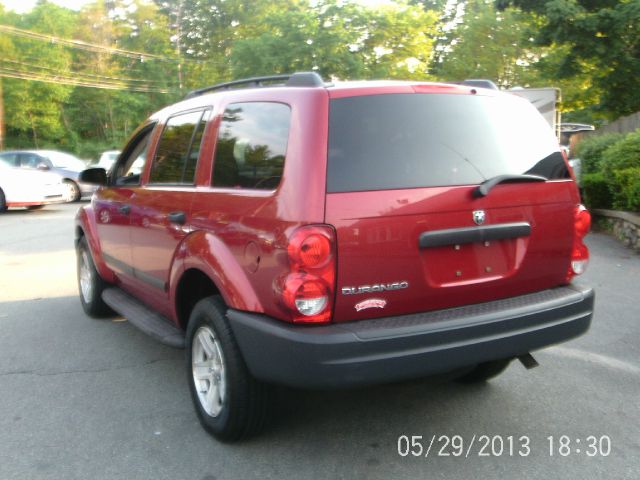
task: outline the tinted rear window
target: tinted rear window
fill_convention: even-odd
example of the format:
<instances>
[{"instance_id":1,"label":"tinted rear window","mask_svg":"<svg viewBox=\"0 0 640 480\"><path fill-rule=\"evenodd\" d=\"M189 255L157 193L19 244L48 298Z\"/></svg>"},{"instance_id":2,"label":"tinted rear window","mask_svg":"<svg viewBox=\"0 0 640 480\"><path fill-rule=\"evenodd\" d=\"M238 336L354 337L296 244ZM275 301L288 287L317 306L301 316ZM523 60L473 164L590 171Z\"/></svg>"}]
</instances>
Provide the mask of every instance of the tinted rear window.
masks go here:
<instances>
[{"instance_id":1,"label":"tinted rear window","mask_svg":"<svg viewBox=\"0 0 640 480\"><path fill-rule=\"evenodd\" d=\"M331 101L329 123L328 192L337 192L413 188L422 187L478 184L497 175L526 173L544 176L549 179L569 178L569 174L552 130L543 118L528 101L506 95L493 97L478 95L438 94L386 94L335 99Z\"/></svg>"}]
</instances>

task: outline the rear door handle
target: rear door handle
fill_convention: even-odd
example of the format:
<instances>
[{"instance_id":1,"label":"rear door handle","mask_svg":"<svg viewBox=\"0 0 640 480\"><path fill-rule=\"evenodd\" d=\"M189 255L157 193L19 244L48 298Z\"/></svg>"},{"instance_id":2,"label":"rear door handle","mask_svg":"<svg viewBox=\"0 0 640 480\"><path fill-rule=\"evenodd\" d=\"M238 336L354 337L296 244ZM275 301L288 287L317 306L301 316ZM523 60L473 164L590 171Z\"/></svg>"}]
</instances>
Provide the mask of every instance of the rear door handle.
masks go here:
<instances>
[{"instance_id":1,"label":"rear door handle","mask_svg":"<svg viewBox=\"0 0 640 480\"><path fill-rule=\"evenodd\" d=\"M186 216L184 212L178 211L176 212L172 212L168 214L168 218L169 222L176 224L183 225L186 223Z\"/></svg>"},{"instance_id":2,"label":"rear door handle","mask_svg":"<svg viewBox=\"0 0 640 480\"><path fill-rule=\"evenodd\" d=\"M121 205L118 209L119 212L125 215L129 215L131 210L131 207L128 205Z\"/></svg>"}]
</instances>

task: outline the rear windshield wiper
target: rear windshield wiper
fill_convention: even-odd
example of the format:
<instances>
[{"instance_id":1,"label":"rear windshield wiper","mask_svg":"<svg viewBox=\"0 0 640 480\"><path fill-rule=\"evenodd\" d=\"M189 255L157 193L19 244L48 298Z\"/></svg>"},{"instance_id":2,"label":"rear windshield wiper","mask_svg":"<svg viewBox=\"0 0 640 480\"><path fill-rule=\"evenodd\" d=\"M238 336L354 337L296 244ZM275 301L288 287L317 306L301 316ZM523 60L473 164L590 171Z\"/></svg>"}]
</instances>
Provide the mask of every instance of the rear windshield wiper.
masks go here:
<instances>
[{"instance_id":1,"label":"rear windshield wiper","mask_svg":"<svg viewBox=\"0 0 640 480\"><path fill-rule=\"evenodd\" d=\"M529 174L509 174L505 175L499 175L485 181L476 187L472 192L472 197L477 198L486 196L493 187L501 183L510 182L543 182L547 180L547 178L541 176Z\"/></svg>"}]
</instances>

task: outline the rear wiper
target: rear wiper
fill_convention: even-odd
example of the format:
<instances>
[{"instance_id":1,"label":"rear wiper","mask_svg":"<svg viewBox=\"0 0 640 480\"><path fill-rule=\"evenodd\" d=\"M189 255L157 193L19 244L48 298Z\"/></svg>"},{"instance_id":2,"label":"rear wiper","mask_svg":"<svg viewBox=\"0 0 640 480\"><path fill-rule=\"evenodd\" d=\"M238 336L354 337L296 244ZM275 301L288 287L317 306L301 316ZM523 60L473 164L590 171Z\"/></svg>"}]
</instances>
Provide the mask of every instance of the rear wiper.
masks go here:
<instances>
[{"instance_id":1,"label":"rear wiper","mask_svg":"<svg viewBox=\"0 0 640 480\"><path fill-rule=\"evenodd\" d=\"M498 175L483 182L472 191L472 197L477 198L486 196L493 187L501 183L510 182L543 182L547 180L547 178L541 176L528 174L508 174L506 175Z\"/></svg>"}]
</instances>

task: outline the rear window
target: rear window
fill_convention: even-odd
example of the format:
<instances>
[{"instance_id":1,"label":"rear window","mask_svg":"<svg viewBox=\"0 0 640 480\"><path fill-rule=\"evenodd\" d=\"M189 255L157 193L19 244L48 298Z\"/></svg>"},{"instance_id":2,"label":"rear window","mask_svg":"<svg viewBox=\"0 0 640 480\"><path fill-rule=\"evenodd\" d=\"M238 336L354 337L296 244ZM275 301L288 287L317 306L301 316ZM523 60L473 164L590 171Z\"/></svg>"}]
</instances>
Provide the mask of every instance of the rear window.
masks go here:
<instances>
[{"instance_id":1,"label":"rear window","mask_svg":"<svg viewBox=\"0 0 640 480\"><path fill-rule=\"evenodd\" d=\"M498 175L509 174L533 174L555 179L570 177L556 139L546 121L528 101L506 95L494 96L447 94L387 94L333 99L330 105L327 191L332 192L360 191L477 184Z\"/></svg>"}]
</instances>

